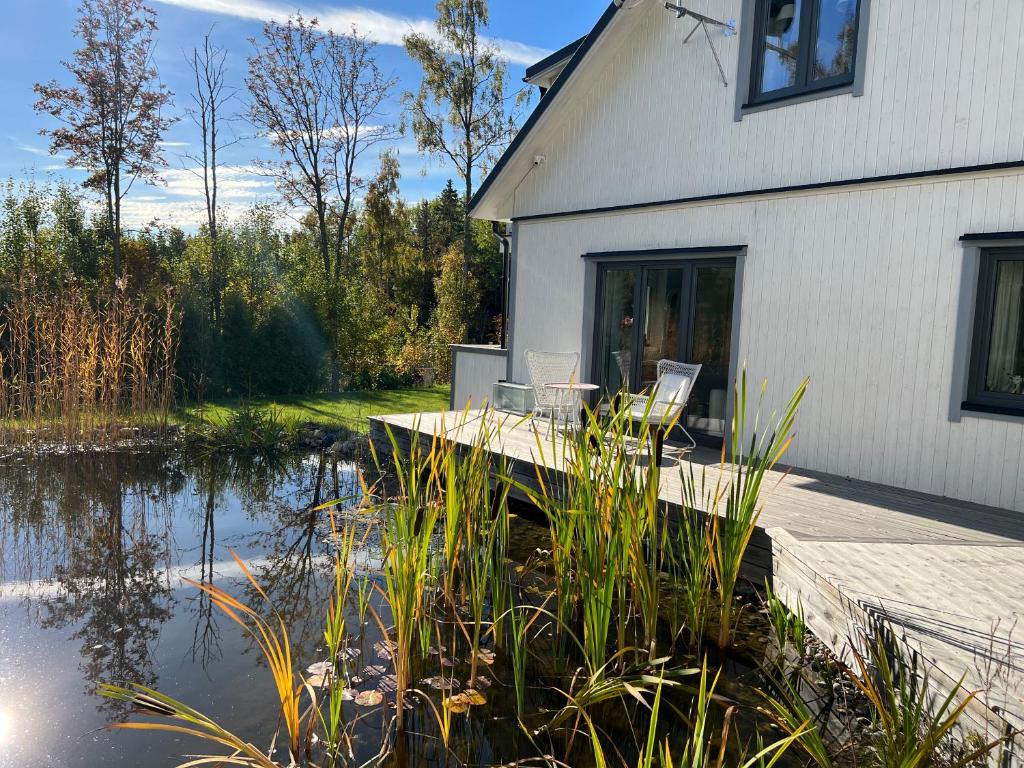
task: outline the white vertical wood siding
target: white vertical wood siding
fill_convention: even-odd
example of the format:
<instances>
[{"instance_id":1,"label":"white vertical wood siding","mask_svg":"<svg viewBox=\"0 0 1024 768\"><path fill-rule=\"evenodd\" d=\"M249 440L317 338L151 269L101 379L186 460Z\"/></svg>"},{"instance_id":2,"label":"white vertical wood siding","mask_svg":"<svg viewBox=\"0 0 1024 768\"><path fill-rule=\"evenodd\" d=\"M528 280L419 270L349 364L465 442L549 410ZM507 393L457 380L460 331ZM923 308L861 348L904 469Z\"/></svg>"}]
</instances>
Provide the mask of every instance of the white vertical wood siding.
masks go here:
<instances>
[{"instance_id":1,"label":"white vertical wood siding","mask_svg":"<svg viewBox=\"0 0 1024 768\"><path fill-rule=\"evenodd\" d=\"M632 30L585 62L552 106L554 114L535 130L523 152L546 155L546 163L530 172L503 207L512 217L595 207L1019 160L1024 156L1024 3L1019 0L871 0L864 96L840 95L747 115L740 123L734 120L740 36L713 35L730 83L724 88L706 40L701 33L684 45L692 20L676 21L657 0L621 13L642 15ZM741 0L700 0L686 4L717 18L741 17Z\"/></svg>"},{"instance_id":2,"label":"white vertical wood siding","mask_svg":"<svg viewBox=\"0 0 1024 768\"><path fill-rule=\"evenodd\" d=\"M467 346L454 347L456 374L453 389L452 405L457 410L462 410L468 405L475 408L484 406L492 400L492 384L507 377L507 358L505 354L493 354L495 348L488 348L484 351Z\"/></svg>"},{"instance_id":3,"label":"white vertical wood siding","mask_svg":"<svg viewBox=\"0 0 1024 768\"><path fill-rule=\"evenodd\" d=\"M755 379L767 378L777 405L807 375L812 384L798 423L798 438L789 459L795 466L1024 511L1024 422L965 416L959 423L948 420L954 364L954 341L964 249L958 239L967 232L1024 230L1024 173L861 189L603 216L521 223L518 228L513 358L515 380L527 380L522 354L525 349L580 350L590 343L582 309L596 297L585 295L583 252L746 244L737 358Z\"/></svg>"}]
</instances>

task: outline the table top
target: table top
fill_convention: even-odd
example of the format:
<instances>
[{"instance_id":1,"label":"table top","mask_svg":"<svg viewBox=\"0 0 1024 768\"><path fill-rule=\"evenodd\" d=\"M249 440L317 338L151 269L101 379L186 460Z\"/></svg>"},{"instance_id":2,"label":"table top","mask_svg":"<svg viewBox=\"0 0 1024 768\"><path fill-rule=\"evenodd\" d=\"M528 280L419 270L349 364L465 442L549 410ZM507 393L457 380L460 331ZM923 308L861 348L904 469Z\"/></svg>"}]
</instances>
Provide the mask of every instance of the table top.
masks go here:
<instances>
[{"instance_id":1,"label":"table top","mask_svg":"<svg viewBox=\"0 0 1024 768\"><path fill-rule=\"evenodd\" d=\"M564 390L595 391L601 388L598 385L580 382L553 382L544 384L546 388Z\"/></svg>"}]
</instances>

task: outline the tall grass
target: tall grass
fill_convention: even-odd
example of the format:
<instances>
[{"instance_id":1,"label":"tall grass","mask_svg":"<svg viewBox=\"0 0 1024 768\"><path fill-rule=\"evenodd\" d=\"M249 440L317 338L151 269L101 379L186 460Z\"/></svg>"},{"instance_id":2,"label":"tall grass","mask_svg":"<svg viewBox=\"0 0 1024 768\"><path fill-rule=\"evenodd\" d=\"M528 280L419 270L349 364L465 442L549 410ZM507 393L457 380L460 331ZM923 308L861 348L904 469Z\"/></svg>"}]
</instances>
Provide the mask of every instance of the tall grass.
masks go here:
<instances>
[{"instance_id":1,"label":"tall grass","mask_svg":"<svg viewBox=\"0 0 1024 768\"><path fill-rule=\"evenodd\" d=\"M165 427L174 399L178 314L172 294L164 293L151 308L119 287L107 296L90 303L78 285L70 283L56 291L23 282L7 304L0 305L0 428L7 443L25 439L28 430L70 443L108 439L123 425Z\"/></svg>"},{"instance_id":2,"label":"tall grass","mask_svg":"<svg viewBox=\"0 0 1024 768\"><path fill-rule=\"evenodd\" d=\"M806 392L808 381L804 380L792 395L781 416L771 415L767 429L761 429L760 416L767 386L766 380L761 386L759 402L752 426L748 422L748 392L746 371L743 372L734 394L734 405L730 439L722 448L722 475L714 496L714 505L706 511L711 515L711 543L709 549L711 564L719 595L718 646L723 649L732 644L734 627L734 597L748 547L757 525L761 510L761 492L766 473L775 467L790 445L794 436L792 432L799 406ZM728 446L728 462L725 454Z\"/></svg>"},{"instance_id":3,"label":"tall grass","mask_svg":"<svg viewBox=\"0 0 1024 768\"><path fill-rule=\"evenodd\" d=\"M430 629L426 613L426 595L431 575L431 540L439 519L444 487L444 453L446 449L438 436L433 436L430 450L424 450L418 432L413 433L408 450L403 453L393 433L389 430L392 449L391 460L399 486L398 495L383 505L384 520L381 532L383 555L384 596L390 608L394 627L393 661L396 679L397 726L400 731L405 727L405 696L412 686L413 664L413 648L418 638L429 639Z\"/></svg>"}]
</instances>

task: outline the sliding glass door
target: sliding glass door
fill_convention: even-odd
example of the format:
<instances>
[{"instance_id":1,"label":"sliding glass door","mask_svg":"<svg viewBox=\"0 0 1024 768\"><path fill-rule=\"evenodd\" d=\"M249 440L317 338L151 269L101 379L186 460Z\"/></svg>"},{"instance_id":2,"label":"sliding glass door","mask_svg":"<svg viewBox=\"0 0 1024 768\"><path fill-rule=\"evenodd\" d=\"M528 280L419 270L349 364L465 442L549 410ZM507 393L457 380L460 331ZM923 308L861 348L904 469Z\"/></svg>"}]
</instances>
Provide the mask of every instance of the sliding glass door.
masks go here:
<instances>
[{"instance_id":1,"label":"sliding glass door","mask_svg":"<svg viewBox=\"0 0 1024 768\"><path fill-rule=\"evenodd\" d=\"M703 367L688 404L686 420L688 428L712 435L724 433L731 348L733 297L735 286L735 260L705 260L617 263L603 266L598 282L595 372L599 383L608 396L624 389L634 392L650 390L657 381L657 361L664 359L700 363Z\"/></svg>"}]
</instances>

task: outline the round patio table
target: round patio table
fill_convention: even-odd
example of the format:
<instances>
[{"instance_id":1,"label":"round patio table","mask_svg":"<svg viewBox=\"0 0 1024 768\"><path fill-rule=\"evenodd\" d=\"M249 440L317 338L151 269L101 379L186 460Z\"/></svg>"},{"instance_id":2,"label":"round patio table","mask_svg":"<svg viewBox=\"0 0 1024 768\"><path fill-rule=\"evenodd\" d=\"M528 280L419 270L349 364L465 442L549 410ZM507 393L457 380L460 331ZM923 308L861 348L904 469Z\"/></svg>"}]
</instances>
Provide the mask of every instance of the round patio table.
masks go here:
<instances>
[{"instance_id":1,"label":"round patio table","mask_svg":"<svg viewBox=\"0 0 1024 768\"><path fill-rule=\"evenodd\" d=\"M583 395L598 391L600 387L594 384L579 382L552 382L544 384L546 388L555 391L556 403L552 411L552 420L557 422L566 428L578 429L582 426L581 416Z\"/></svg>"}]
</instances>

